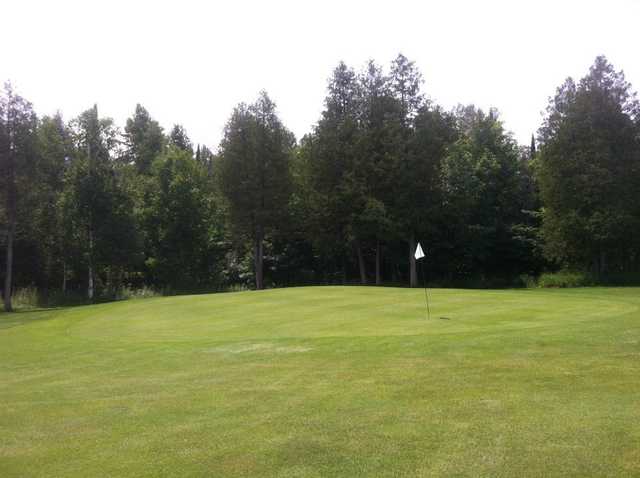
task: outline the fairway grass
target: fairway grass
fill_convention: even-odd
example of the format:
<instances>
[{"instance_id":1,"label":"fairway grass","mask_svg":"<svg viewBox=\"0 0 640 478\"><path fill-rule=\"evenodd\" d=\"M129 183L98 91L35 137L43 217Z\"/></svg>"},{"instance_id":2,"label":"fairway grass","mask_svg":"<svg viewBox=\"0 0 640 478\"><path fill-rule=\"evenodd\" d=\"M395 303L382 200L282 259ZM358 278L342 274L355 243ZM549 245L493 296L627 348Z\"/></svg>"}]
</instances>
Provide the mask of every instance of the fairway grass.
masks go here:
<instances>
[{"instance_id":1,"label":"fairway grass","mask_svg":"<svg viewBox=\"0 0 640 478\"><path fill-rule=\"evenodd\" d=\"M555 290L431 290L431 321L425 318L424 292L420 289L360 287L311 287L262 291L158 298L61 309L0 314L0 477L253 477L590 476L640 476L640 288L594 288Z\"/></svg>"}]
</instances>

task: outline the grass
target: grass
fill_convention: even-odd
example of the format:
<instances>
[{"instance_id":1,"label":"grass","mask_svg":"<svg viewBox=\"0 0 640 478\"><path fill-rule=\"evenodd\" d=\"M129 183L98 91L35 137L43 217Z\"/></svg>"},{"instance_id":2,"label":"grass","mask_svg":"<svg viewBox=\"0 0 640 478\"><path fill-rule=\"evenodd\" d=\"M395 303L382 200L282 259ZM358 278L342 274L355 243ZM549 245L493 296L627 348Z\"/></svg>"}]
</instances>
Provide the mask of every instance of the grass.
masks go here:
<instances>
[{"instance_id":1,"label":"grass","mask_svg":"<svg viewBox=\"0 0 640 478\"><path fill-rule=\"evenodd\" d=\"M432 290L432 320L425 320L423 290L347 287L306 288L159 298L53 310L39 310L0 315L0 473L1 477L202 476L338 477L503 476L640 476L640 288L601 288L494 291Z\"/></svg>"}]
</instances>

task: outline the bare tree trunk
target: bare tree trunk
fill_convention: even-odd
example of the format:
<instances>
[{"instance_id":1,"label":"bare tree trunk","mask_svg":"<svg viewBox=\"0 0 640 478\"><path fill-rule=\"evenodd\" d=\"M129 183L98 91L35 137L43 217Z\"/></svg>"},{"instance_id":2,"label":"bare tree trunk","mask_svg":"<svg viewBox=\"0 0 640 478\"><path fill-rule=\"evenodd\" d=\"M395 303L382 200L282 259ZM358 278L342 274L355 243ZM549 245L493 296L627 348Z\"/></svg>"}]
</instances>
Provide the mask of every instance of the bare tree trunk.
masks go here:
<instances>
[{"instance_id":1,"label":"bare tree trunk","mask_svg":"<svg viewBox=\"0 0 640 478\"><path fill-rule=\"evenodd\" d=\"M13 245L15 224L10 223L7 233L6 265L5 279L3 299L4 299L4 307L6 312L13 312L11 297L12 293L12 277L13 255Z\"/></svg>"},{"instance_id":2,"label":"bare tree trunk","mask_svg":"<svg viewBox=\"0 0 640 478\"><path fill-rule=\"evenodd\" d=\"M344 251L342 254L342 285L346 285L348 280L348 275L347 266L348 266L346 254Z\"/></svg>"},{"instance_id":3,"label":"bare tree trunk","mask_svg":"<svg viewBox=\"0 0 640 478\"><path fill-rule=\"evenodd\" d=\"M44 280L42 286L42 300L45 305L48 306L49 300L49 285L51 277L52 265L52 257L49 251L46 254L45 263L45 267Z\"/></svg>"},{"instance_id":4,"label":"bare tree trunk","mask_svg":"<svg viewBox=\"0 0 640 478\"><path fill-rule=\"evenodd\" d=\"M260 227L256 239L254 255L255 265L255 273L256 289L261 291L264 287L263 278L263 233Z\"/></svg>"},{"instance_id":5,"label":"bare tree trunk","mask_svg":"<svg viewBox=\"0 0 640 478\"><path fill-rule=\"evenodd\" d=\"M607 271L607 260L606 253L603 249L600 252L600 260L599 262L600 274L604 275Z\"/></svg>"},{"instance_id":6,"label":"bare tree trunk","mask_svg":"<svg viewBox=\"0 0 640 478\"><path fill-rule=\"evenodd\" d=\"M88 299L93 302L94 294L94 287L93 272L93 268L91 264L89 264L88 269Z\"/></svg>"},{"instance_id":7,"label":"bare tree trunk","mask_svg":"<svg viewBox=\"0 0 640 478\"><path fill-rule=\"evenodd\" d=\"M414 234L412 233L408 241L409 249L409 283L410 287L417 287L418 284L417 273L415 255L415 250L416 246Z\"/></svg>"},{"instance_id":8,"label":"bare tree trunk","mask_svg":"<svg viewBox=\"0 0 640 478\"><path fill-rule=\"evenodd\" d=\"M94 296L94 279L93 256L93 235L91 229L89 232L89 241L88 264L88 299L93 302Z\"/></svg>"},{"instance_id":9,"label":"bare tree trunk","mask_svg":"<svg viewBox=\"0 0 640 478\"><path fill-rule=\"evenodd\" d=\"M355 242L356 250L358 261L360 277L361 284L366 285L367 283L366 265L364 259L361 246L360 247L360 243L357 239Z\"/></svg>"},{"instance_id":10,"label":"bare tree trunk","mask_svg":"<svg viewBox=\"0 0 640 478\"><path fill-rule=\"evenodd\" d=\"M89 214L88 237L88 288L87 293L89 301L93 301L94 297L94 279L93 256L93 212L90 208ZM93 138L87 136L87 146L88 169L87 173L89 178L92 178L93 168L93 162L91 144ZM93 105L96 112L96 120L97 118L97 105ZM94 206L91 203L91 208Z\"/></svg>"},{"instance_id":11,"label":"bare tree trunk","mask_svg":"<svg viewBox=\"0 0 640 478\"><path fill-rule=\"evenodd\" d=\"M381 262L382 258L381 245L379 240L377 240L376 247L376 264L375 277L376 275L375 281L376 285L381 285L382 283L382 279Z\"/></svg>"},{"instance_id":12,"label":"bare tree trunk","mask_svg":"<svg viewBox=\"0 0 640 478\"><path fill-rule=\"evenodd\" d=\"M62 291L63 295L66 295L67 283L67 276L66 261L63 261L63 274L62 287Z\"/></svg>"},{"instance_id":13,"label":"bare tree trunk","mask_svg":"<svg viewBox=\"0 0 640 478\"><path fill-rule=\"evenodd\" d=\"M9 312L13 311L12 302L12 291L13 253L13 247L15 231L16 215L16 204L17 198L15 172L14 152L12 142L12 133L10 129L9 134L9 142L7 150L7 169L6 173L7 189L6 203L7 227L6 269L5 274L4 294L3 295L5 312Z\"/></svg>"}]
</instances>

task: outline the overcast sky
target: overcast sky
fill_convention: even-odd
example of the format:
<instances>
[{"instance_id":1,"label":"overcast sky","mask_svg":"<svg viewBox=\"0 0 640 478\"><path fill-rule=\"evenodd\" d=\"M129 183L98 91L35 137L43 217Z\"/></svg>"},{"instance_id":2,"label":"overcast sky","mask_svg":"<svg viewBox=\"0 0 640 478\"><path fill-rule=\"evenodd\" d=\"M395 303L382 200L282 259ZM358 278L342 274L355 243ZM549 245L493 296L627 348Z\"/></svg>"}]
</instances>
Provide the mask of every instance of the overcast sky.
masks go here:
<instances>
[{"instance_id":1,"label":"overcast sky","mask_svg":"<svg viewBox=\"0 0 640 478\"><path fill-rule=\"evenodd\" d=\"M18 92L32 101L38 114L50 114L59 109L68 120L97 101L101 115L113 117L121 127L139 101L165 129L182 122L193 141L217 147L223 127L235 103L253 101L260 89L266 89L276 102L282 120L300 139L320 117L328 77L340 59L359 69L370 57L385 66L400 52L417 63L425 78L424 92L447 109L459 103L474 103L482 108L498 107L506 126L520 142L528 144L531 133L538 128L547 99L567 76L583 77L597 54L605 54L617 69L622 69L636 90L640 87L640 1L628 0L588 1L347 1L153 1L54 1L8 0L2 4L2 40L0 48L0 81L11 80Z\"/></svg>"}]
</instances>

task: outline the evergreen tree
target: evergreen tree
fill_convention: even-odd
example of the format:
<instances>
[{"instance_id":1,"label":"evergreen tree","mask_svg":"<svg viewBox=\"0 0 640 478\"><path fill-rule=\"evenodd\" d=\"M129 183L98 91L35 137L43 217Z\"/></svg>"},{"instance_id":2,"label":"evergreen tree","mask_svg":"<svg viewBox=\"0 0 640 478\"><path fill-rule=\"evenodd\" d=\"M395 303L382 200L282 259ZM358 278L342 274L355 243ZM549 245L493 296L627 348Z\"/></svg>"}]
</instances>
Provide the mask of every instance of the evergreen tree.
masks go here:
<instances>
[{"instance_id":1,"label":"evergreen tree","mask_svg":"<svg viewBox=\"0 0 640 478\"><path fill-rule=\"evenodd\" d=\"M495 109L488 114L471 106L458 109L458 115L461 137L449 148L442 167L442 178L445 219L444 228L445 257L449 258L449 264L440 264L442 271L448 271L452 278L469 279L474 276L512 278L520 270L528 268L531 253L517 236L515 228L526 221L523 211L530 204L521 176L520 158L517 143L504 131Z\"/></svg>"},{"instance_id":2,"label":"evergreen tree","mask_svg":"<svg viewBox=\"0 0 640 478\"><path fill-rule=\"evenodd\" d=\"M98 281L112 291L120 285L123 273L127 266L136 260L138 247L137 231L133 217L133 203L120 183L112 155L118 143L118 132L113 125L112 119L99 119L97 105L80 115L73 123L76 150L65 178L65 189L62 199L63 214L66 234L65 250L74 255L76 269L85 268L87 276L87 298L94 301Z\"/></svg>"},{"instance_id":3,"label":"evergreen tree","mask_svg":"<svg viewBox=\"0 0 640 478\"><path fill-rule=\"evenodd\" d=\"M534 136L532 133L531 139L531 143L530 147L529 154L530 159L534 159L536 155L536 145Z\"/></svg>"},{"instance_id":4,"label":"evergreen tree","mask_svg":"<svg viewBox=\"0 0 640 478\"><path fill-rule=\"evenodd\" d=\"M640 266L639 245L634 233L640 225L638 204L640 147L636 123L639 109L638 102L622 72L617 72L605 57L598 57L586 76L577 84L570 78L559 88L555 97L550 102L545 120L540 132L541 145L538 154L538 177L544 209L543 229L548 257L563 265L590 269L597 273L636 269Z\"/></svg>"},{"instance_id":5,"label":"evergreen tree","mask_svg":"<svg viewBox=\"0 0 640 478\"><path fill-rule=\"evenodd\" d=\"M419 110L425 106L425 99L421 92L421 87L423 83L422 75L413 62L409 61L404 55L399 54L391 65L390 79L391 91L399 106L397 120L399 124L398 134L396 140L395 160L396 164L395 170L397 190L394 211L399 230L406 240L408 247L409 283L411 287L417 286L417 272L414 254L416 246L416 236L420 231L425 212L416 201L424 197L424 188L425 182L433 182L434 177L427 177L420 173L420 167L424 160L434 161L438 158L426 158L411 147L414 142L415 125L414 121Z\"/></svg>"},{"instance_id":6,"label":"evergreen tree","mask_svg":"<svg viewBox=\"0 0 640 478\"><path fill-rule=\"evenodd\" d=\"M170 134L169 139L169 143L173 146L184 151L186 151L193 155L193 148L192 143L187 134L183 126L179 124L175 124Z\"/></svg>"},{"instance_id":7,"label":"evergreen tree","mask_svg":"<svg viewBox=\"0 0 640 478\"><path fill-rule=\"evenodd\" d=\"M147 233L147 257L145 262L153 284L176 291L203 290L216 284L219 280L220 254L218 243L221 239L221 217L217 216L217 202L205 167L193 158L190 152L171 146L153 164L150 192L144 207L143 224Z\"/></svg>"},{"instance_id":8,"label":"evergreen tree","mask_svg":"<svg viewBox=\"0 0 640 478\"><path fill-rule=\"evenodd\" d=\"M383 244L389 240L394 232L391 210L396 187L393 182L393 166L394 140L398 131L398 123L393 120L398 114L399 104L392 96L388 78L374 62L370 61L359 77L361 99L359 103L360 111L360 130L357 161L355 171L359 173L364 184L365 201L363 210L356 220L360 236L372 239L375 244L375 283L379 286L382 282L382 254Z\"/></svg>"},{"instance_id":9,"label":"evergreen tree","mask_svg":"<svg viewBox=\"0 0 640 478\"><path fill-rule=\"evenodd\" d=\"M322 117L306 144L307 150L310 155L309 170L312 196L308 198L312 206L314 243L322 253L337 256L342 265L344 282L347 275L347 256L350 250L355 251L361 283L367 283L367 275L363 249L363 233L361 220L367 203L366 165L362 164L361 129L362 102L360 85L356 73L342 61L334 70L328 84L328 92Z\"/></svg>"},{"instance_id":10,"label":"evergreen tree","mask_svg":"<svg viewBox=\"0 0 640 478\"><path fill-rule=\"evenodd\" d=\"M153 120L146 109L137 103L133 117L127 119L125 130L125 138L127 149L126 154L128 161L134 163L139 173L148 174L153 161L162 151L166 140L164 136L163 131L157 121Z\"/></svg>"},{"instance_id":11,"label":"evergreen tree","mask_svg":"<svg viewBox=\"0 0 640 478\"><path fill-rule=\"evenodd\" d=\"M29 181L33 172L35 154L35 139L37 120L31 104L13 91L11 85L6 83L0 99L0 168L2 179L0 186L4 197L4 232L6 239L6 247L3 296L5 310L9 312L13 311L11 297L13 288L14 258L14 245L16 238L18 223L27 221L29 217L23 206L26 198L32 190L29 186Z\"/></svg>"},{"instance_id":12,"label":"evergreen tree","mask_svg":"<svg viewBox=\"0 0 640 478\"><path fill-rule=\"evenodd\" d=\"M286 218L291 189L290 160L295 140L292 134L284 126L276 114L275 105L263 90L256 102L249 106L241 104L236 107L226 126L221 148L219 175L221 189L229 204L229 218L234 229L239 236L249 239L253 242L256 289L264 289L263 259L264 255L264 243L266 235L275 230Z\"/></svg>"},{"instance_id":13,"label":"evergreen tree","mask_svg":"<svg viewBox=\"0 0 640 478\"><path fill-rule=\"evenodd\" d=\"M45 117L39 122L37 134L37 173L34 178L37 186L34 190L36 196L32 202L30 209L33 222L33 229L32 236L36 242L38 267L41 273L37 282L46 297L50 288L66 288L66 276L65 271L62 216L59 205L64 185L64 178L68 160L73 150L71 135L60 114L50 117Z\"/></svg>"}]
</instances>

